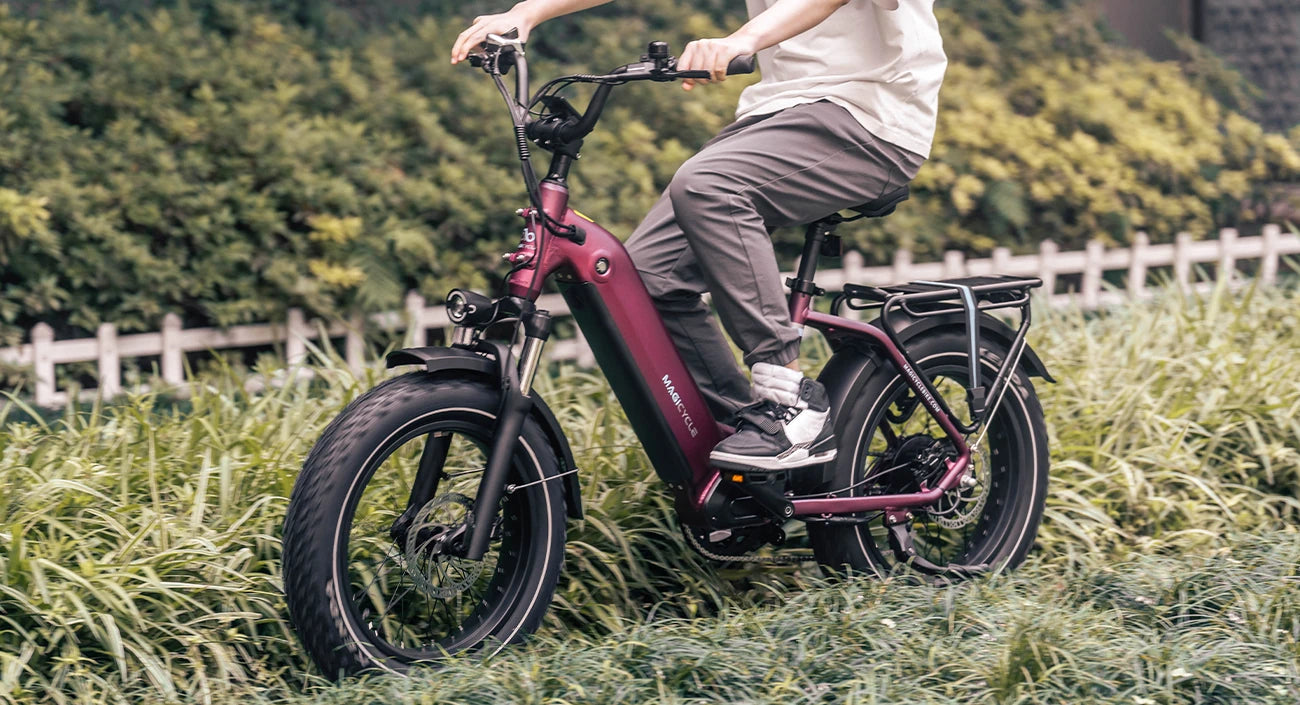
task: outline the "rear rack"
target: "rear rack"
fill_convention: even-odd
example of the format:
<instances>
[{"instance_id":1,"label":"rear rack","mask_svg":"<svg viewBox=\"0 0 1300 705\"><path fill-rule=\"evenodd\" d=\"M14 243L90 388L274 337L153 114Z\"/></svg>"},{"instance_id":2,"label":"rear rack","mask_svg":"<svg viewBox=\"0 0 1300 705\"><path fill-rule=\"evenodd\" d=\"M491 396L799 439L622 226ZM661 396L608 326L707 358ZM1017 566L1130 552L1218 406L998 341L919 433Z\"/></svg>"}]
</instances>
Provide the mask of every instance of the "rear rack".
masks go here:
<instances>
[{"instance_id":1,"label":"rear rack","mask_svg":"<svg viewBox=\"0 0 1300 705\"><path fill-rule=\"evenodd\" d=\"M844 284L843 292L834 298L831 307L832 313L837 314L841 304L853 310L881 309L886 303L897 304L908 316L919 317L948 314L964 311L963 288L969 289L975 300L975 308L980 311L1024 306L1029 300L1029 290L1042 286L1042 279L1016 277L1005 275L992 275L960 278L938 281L919 281L884 287Z\"/></svg>"},{"instance_id":2,"label":"rear rack","mask_svg":"<svg viewBox=\"0 0 1300 705\"><path fill-rule=\"evenodd\" d=\"M881 327L902 353L908 364L917 367L901 341L891 319L900 310L912 319L953 314L964 314L967 334L970 386L967 391L971 422L964 423L945 409L963 432L970 433L987 420L985 416L990 398L995 408L1019 363L1030 321L1030 290L1042 285L1042 279L992 275L936 281L918 281L884 287L847 284L831 303L831 315L839 315L840 308L845 305L852 310L879 309ZM982 384L979 365L980 341L979 312L1015 308L1020 310L1020 325L990 389ZM934 393L930 380L923 378L927 387Z\"/></svg>"}]
</instances>

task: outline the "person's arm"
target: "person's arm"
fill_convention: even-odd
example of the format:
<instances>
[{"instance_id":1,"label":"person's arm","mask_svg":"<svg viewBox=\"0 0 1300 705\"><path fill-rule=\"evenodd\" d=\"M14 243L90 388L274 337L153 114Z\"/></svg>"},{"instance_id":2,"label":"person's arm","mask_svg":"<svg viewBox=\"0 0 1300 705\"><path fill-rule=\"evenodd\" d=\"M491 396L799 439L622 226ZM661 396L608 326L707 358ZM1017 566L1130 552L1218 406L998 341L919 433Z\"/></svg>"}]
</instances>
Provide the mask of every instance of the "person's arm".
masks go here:
<instances>
[{"instance_id":1,"label":"person's arm","mask_svg":"<svg viewBox=\"0 0 1300 705\"><path fill-rule=\"evenodd\" d=\"M489 33L502 34L517 28L520 41L525 41L533 28L550 19L606 3L612 0L523 0L506 12L476 17L472 25L459 35L451 51L451 63L455 64L466 59L471 51L484 41Z\"/></svg>"},{"instance_id":2,"label":"person's arm","mask_svg":"<svg viewBox=\"0 0 1300 705\"><path fill-rule=\"evenodd\" d=\"M687 45L678 60L677 70L709 70L713 75L713 80L725 80L727 64L737 56L753 54L797 35L821 23L850 0L779 0L728 37L696 40ZM873 0L886 10L897 9L897 0ZM704 79L688 79L682 86L689 91L695 83L709 83Z\"/></svg>"}]
</instances>

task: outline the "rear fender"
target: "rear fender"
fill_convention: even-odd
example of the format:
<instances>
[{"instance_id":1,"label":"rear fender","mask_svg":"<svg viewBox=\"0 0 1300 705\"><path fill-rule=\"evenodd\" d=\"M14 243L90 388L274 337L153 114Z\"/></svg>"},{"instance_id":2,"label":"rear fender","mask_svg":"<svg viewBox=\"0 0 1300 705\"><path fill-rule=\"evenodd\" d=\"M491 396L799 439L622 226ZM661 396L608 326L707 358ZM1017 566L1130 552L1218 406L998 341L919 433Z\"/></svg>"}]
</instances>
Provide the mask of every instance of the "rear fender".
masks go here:
<instances>
[{"instance_id":1,"label":"rear fender","mask_svg":"<svg viewBox=\"0 0 1300 705\"><path fill-rule=\"evenodd\" d=\"M832 409L842 409L852 399L858 396L870 375L879 366L892 364L877 346L858 343L862 338L846 336L833 342L836 351L820 373L819 380L827 389ZM960 312L951 315L911 318L900 315L896 318L902 324L897 328L899 340L905 345L911 340L938 329L950 329L965 330L965 320ZM1003 322L987 314L980 314L981 338L996 340L1009 348L1015 338L1015 331ZM1018 365L1029 377L1038 377L1052 383L1056 381L1050 374L1041 359L1027 343Z\"/></svg>"},{"instance_id":2,"label":"rear fender","mask_svg":"<svg viewBox=\"0 0 1300 705\"><path fill-rule=\"evenodd\" d=\"M396 350L386 355L386 366L390 368L407 365L421 365L432 373L458 373L481 377L499 385L501 381L501 369L496 357L465 348L453 347L429 346ZM569 443L552 411L542 398L534 393L532 397L533 403L530 414L542 426L562 467L560 472L567 472L577 467ZM567 516L580 520L583 516L581 503L580 488L576 472L563 477Z\"/></svg>"}]
</instances>

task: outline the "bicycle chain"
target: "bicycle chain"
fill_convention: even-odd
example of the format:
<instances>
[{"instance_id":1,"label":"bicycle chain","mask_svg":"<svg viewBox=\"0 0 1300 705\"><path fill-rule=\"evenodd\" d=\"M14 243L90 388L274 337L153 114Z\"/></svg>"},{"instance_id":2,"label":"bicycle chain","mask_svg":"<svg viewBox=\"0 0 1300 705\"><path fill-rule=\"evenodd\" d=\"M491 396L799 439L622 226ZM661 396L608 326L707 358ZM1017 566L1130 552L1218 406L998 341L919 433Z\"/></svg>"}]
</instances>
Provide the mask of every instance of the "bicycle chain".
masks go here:
<instances>
[{"instance_id":1,"label":"bicycle chain","mask_svg":"<svg viewBox=\"0 0 1300 705\"><path fill-rule=\"evenodd\" d=\"M803 553L776 555L772 556L719 554L711 551L702 545L689 527L683 527L683 532L686 536L688 542L695 551L707 558L715 561L728 562L778 564L796 564L808 561L815 560L815 553Z\"/></svg>"}]
</instances>

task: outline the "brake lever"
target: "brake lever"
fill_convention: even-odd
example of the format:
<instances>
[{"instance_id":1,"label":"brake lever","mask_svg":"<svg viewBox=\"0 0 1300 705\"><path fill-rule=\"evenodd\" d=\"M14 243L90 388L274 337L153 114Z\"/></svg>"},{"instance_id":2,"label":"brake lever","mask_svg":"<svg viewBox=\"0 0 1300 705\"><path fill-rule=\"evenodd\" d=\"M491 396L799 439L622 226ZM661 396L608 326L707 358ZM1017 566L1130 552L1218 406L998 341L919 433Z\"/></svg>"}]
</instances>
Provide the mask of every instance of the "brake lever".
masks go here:
<instances>
[{"instance_id":1,"label":"brake lever","mask_svg":"<svg viewBox=\"0 0 1300 705\"><path fill-rule=\"evenodd\" d=\"M488 34L486 44L490 43L503 49L507 48L522 55L525 55L524 43L518 37L518 29L514 28L502 35L491 33Z\"/></svg>"},{"instance_id":2,"label":"brake lever","mask_svg":"<svg viewBox=\"0 0 1300 705\"><path fill-rule=\"evenodd\" d=\"M526 55L523 42L518 39L518 28L514 28L502 35L489 32L487 39L480 44L481 51L472 53L468 57L470 65L476 68L490 67L489 60L495 57L498 69L502 75L508 74L509 67L515 65L512 54Z\"/></svg>"}]
</instances>

